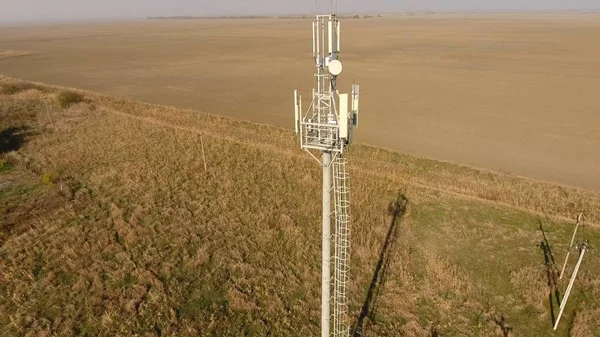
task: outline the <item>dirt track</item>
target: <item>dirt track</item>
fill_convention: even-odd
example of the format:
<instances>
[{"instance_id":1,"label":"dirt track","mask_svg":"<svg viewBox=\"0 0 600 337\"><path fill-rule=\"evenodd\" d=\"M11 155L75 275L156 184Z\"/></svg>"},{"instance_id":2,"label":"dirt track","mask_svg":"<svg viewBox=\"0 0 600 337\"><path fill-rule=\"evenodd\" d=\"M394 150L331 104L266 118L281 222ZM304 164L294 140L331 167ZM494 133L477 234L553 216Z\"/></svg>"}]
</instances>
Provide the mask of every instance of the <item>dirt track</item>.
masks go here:
<instances>
[{"instance_id":1,"label":"dirt track","mask_svg":"<svg viewBox=\"0 0 600 337\"><path fill-rule=\"evenodd\" d=\"M440 16L346 20L343 24L343 53L344 71L341 89L348 88L354 79L362 86L361 118L358 141L417 155L496 169L587 188L600 190L600 57L600 15L500 15L496 16ZM207 20L203 21L153 21L14 27L0 27L0 50L20 50L33 55L0 59L0 73L19 78L87 89L139 100L188 108L290 127L292 122L292 90L297 87L309 93L311 87L310 24L301 20Z\"/></svg>"}]
</instances>

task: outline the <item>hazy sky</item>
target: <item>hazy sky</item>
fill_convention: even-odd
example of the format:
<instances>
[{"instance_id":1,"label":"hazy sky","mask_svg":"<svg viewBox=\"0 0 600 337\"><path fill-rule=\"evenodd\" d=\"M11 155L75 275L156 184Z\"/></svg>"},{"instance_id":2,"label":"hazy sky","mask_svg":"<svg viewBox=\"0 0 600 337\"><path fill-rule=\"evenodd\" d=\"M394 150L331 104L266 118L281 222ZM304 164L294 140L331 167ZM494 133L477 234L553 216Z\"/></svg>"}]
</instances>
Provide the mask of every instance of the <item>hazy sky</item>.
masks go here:
<instances>
[{"instance_id":1,"label":"hazy sky","mask_svg":"<svg viewBox=\"0 0 600 337\"><path fill-rule=\"evenodd\" d=\"M186 15L235 15L268 14L308 13L314 12L315 0L141 0L0 0L0 21L23 21L104 18ZM600 9L600 0L339 0L339 12L388 12L412 10L459 11L516 10ZM330 0L319 0L328 4Z\"/></svg>"}]
</instances>

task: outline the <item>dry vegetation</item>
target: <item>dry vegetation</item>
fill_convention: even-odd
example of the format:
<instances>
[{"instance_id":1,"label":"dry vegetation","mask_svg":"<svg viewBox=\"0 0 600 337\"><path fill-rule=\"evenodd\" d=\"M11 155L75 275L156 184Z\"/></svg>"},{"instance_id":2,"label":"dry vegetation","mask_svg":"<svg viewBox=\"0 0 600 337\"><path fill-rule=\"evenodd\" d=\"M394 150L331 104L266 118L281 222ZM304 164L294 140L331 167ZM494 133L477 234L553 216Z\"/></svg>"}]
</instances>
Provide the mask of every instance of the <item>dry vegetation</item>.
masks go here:
<instances>
[{"instance_id":1,"label":"dry vegetation","mask_svg":"<svg viewBox=\"0 0 600 337\"><path fill-rule=\"evenodd\" d=\"M186 110L116 99L92 93L49 86L0 77L0 125L2 152L0 171L0 200L3 211L0 226L0 335L48 336L53 335L301 336L318 335L320 260L320 171L318 165L298 148L296 137L288 130ZM559 265L564 257L576 212L585 211L587 224L581 235L599 243L600 194L487 171L478 170L358 145L349 152L353 201L351 309L353 325L358 321L363 336L430 336L434 331L441 336L501 336L504 330L515 336L549 335L557 306L548 277L556 264L547 262L547 245ZM592 256L585 261L558 335L585 336L600 335L600 263ZM206 150L207 171L201 156L201 136ZM567 284L565 279L557 285L562 292Z\"/></svg>"}]
</instances>

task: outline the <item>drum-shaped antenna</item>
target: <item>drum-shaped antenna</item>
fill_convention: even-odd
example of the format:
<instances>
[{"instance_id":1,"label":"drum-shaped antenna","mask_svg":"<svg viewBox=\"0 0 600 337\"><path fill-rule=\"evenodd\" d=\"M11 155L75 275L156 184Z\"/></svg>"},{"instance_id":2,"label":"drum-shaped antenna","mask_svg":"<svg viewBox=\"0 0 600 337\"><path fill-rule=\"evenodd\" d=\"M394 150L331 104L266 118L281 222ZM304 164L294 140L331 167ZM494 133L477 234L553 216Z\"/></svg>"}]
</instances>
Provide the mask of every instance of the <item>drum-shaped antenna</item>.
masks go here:
<instances>
[{"instance_id":1,"label":"drum-shaped antenna","mask_svg":"<svg viewBox=\"0 0 600 337\"><path fill-rule=\"evenodd\" d=\"M330 73L335 76L337 76L341 74L342 70L342 63L338 60L331 60L333 61L329 62L328 68Z\"/></svg>"}]
</instances>

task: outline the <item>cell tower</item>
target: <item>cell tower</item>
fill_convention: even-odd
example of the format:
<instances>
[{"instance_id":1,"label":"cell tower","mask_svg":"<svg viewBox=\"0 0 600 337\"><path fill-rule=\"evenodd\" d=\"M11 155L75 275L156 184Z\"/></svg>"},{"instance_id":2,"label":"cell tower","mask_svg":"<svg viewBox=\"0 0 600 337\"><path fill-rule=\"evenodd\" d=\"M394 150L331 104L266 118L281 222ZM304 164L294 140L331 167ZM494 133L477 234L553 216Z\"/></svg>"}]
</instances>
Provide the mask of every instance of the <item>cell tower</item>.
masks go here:
<instances>
[{"instance_id":1,"label":"cell tower","mask_svg":"<svg viewBox=\"0 0 600 337\"><path fill-rule=\"evenodd\" d=\"M350 326L347 302L347 288L349 277L350 221L350 194L348 182L349 176L346 168L347 160L344 156L344 150L352 141L354 128L358 124L359 86L353 85L350 100L350 110L348 94L340 94L337 88L337 80L342 71L342 64L339 59L341 41L340 37L341 25L336 14L317 15L312 25L312 47L316 68L314 78L315 84L310 105L305 112L302 108L302 98L296 89L294 93L295 115L295 132L300 135L300 146L321 164L323 171L322 249L322 294L321 337L336 336L349 336ZM334 232L332 236L330 215L334 214ZM323 154L321 160L310 151L319 151ZM331 257L331 246L333 240L335 256ZM332 199L334 204L334 212L330 211ZM331 274L332 263L334 272Z\"/></svg>"}]
</instances>

